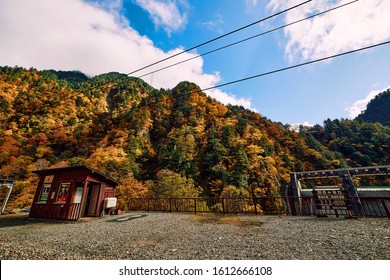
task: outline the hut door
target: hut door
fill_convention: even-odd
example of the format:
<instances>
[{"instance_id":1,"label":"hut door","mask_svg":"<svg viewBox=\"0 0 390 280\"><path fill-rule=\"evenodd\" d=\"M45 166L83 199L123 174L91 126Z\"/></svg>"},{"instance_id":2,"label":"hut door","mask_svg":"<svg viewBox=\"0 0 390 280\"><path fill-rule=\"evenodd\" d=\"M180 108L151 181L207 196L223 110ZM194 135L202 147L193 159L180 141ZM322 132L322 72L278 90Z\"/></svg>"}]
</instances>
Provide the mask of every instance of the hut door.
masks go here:
<instances>
[{"instance_id":1,"label":"hut door","mask_svg":"<svg viewBox=\"0 0 390 280\"><path fill-rule=\"evenodd\" d=\"M87 190L87 196L85 208L85 216L96 216L97 209L98 203L98 199L100 187L100 184L94 183L90 182L92 183L88 183Z\"/></svg>"}]
</instances>

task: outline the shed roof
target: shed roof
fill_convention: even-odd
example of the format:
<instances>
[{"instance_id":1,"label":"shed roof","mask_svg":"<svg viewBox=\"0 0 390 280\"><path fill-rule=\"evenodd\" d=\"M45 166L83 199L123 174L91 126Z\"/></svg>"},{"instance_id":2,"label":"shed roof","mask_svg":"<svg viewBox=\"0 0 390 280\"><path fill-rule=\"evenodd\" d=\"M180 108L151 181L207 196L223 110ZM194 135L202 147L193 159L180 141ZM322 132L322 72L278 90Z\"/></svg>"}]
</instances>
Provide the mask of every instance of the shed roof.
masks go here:
<instances>
[{"instance_id":1,"label":"shed roof","mask_svg":"<svg viewBox=\"0 0 390 280\"><path fill-rule=\"evenodd\" d=\"M73 167L69 167L55 168L39 170L34 171L32 172L39 175L43 175L53 173L59 173L75 171L82 170L86 170L90 172L90 173L94 173L98 175L100 177L104 178L104 179L109 181L115 185L116 187L120 183L102 173L96 170L91 167L87 166L75 166Z\"/></svg>"}]
</instances>

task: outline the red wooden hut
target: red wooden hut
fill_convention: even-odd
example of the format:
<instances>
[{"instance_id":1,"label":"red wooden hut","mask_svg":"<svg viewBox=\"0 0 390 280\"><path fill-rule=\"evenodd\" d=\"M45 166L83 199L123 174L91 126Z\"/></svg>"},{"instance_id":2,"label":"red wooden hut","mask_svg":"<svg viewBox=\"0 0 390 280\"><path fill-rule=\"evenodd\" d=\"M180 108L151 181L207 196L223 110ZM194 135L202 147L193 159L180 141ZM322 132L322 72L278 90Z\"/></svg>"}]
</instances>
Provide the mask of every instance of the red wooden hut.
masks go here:
<instances>
[{"instance_id":1,"label":"red wooden hut","mask_svg":"<svg viewBox=\"0 0 390 280\"><path fill-rule=\"evenodd\" d=\"M105 198L114 198L116 193L116 188L119 183L88 166L79 166L77 167L70 167L50 169L35 171L33 172L39 175L39 181L31 209L30 214L30 218L41 218L71 220L77 220L82 217L97 217L101 215L104 210Z\"/></svg>"}]
</instances>

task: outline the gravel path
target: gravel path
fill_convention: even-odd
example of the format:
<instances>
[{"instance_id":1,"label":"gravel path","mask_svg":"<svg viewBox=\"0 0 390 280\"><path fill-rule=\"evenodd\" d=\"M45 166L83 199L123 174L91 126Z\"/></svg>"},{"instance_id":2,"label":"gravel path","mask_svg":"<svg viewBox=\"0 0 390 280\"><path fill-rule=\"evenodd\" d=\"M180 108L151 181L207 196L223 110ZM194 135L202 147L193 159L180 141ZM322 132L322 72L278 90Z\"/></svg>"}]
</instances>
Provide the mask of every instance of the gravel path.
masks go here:
<instances>
[{"instance_id":1,"label":"gravel path","mask_svg":"<svg viewBox=\"0 0 390 280\"><path fill-rule=\"evenodd\" d=\"M17 259L103 259L107 260L126 259L136 259L140 260L157 259L169 260L173 259L200 260L208 259L212 260L227 259L243 260L264 259L272 260L293 259L303 260L310 259L376 259L390 259L390 220L385 218L361 218L357 219L277 216L229 216L219 217L211 215L202 215L167 213L149 213L135 212L119 215L85 220L77 222L63 222L28 220L26 215L0 216L0 260Z\"/></svg>"}]
</instances>

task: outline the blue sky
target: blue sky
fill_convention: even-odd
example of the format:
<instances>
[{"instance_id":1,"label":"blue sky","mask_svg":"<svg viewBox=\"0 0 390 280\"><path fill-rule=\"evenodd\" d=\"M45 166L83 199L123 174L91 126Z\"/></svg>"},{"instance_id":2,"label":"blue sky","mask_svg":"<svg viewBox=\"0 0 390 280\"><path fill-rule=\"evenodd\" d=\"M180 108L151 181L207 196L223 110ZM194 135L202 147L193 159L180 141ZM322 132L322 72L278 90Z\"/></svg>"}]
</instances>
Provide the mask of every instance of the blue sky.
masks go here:
<instances>
[{"instance_id":1,"label":"blue sky","mask_svg":"<svg viewBox=\"0 0 390 280\"><path fill-rule=\"evenodd\" d=\"M196 1L184 0L54 0L1 0L0 5L0 65L31 67L39 69L79 70L91 76L112 71L127 73L270 15L274 13L303 2L305 0L200 0ZM225 50L202 57L142 78L156 88L171 88L183 80L193 81L204 88L358 48L390 40L390 20L386 12L390 10L390 0L360 0L341 9L279 31L268 34ZM321 124L327 118L352 118L362 110L370 99L390 86L390 44L375 49L235 84L206 93L224 103L238 104L256 111L272 120L284 123ZM133 74L136 76L200 54L338 5L350 0L314 0L309 3L271 20L261 23L146 70Z\"/></svg>"}]
</instances>

